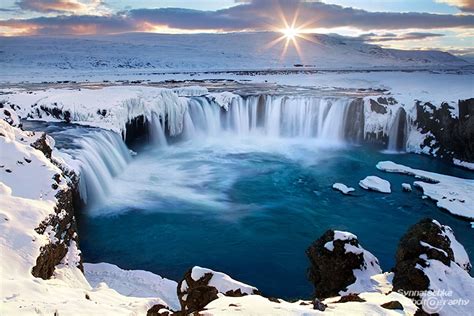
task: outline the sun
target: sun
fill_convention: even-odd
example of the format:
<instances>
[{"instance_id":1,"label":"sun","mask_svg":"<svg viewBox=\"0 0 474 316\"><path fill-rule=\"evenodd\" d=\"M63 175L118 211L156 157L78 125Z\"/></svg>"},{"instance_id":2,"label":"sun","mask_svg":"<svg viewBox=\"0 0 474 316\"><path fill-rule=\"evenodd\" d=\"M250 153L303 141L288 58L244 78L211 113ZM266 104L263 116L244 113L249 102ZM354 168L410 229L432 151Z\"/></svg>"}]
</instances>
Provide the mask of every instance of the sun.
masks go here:
<instances>
[{"instance_id":1,"label":"sun","mask_svg":"<svg viewBox=\"0 0 474 316\"><path fill-rule=\"evenodd\" d=\"M300 35L300 33L299 29L292 27L288 27L286 28L281 30L281 33L289 40L293 40Z\"/></svg>"}]
</instances>

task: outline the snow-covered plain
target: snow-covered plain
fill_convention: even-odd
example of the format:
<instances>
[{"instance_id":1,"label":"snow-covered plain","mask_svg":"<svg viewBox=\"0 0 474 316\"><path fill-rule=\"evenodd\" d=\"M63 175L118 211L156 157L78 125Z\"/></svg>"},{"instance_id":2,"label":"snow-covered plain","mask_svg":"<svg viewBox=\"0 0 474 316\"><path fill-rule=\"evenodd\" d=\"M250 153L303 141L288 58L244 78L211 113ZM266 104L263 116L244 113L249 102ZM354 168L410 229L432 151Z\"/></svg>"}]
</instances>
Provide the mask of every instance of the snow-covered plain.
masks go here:
<instances>
[{"instance_id":1,"label":"snow-covered plain","mask_svg":"<svg viewBox=\"0 0 474 316\"><path fill-rule=\"evenodd\" d=\"M291 45L284 56L283 53L284 40L271 48L269 44L282 35L277 33L262 32L257 33L202 34L186 35L142 34L128 34L105 36L61 37L62 38L35 37L2 38L2 56L0 66L3 70L1 77L3 81L65 80L90 80L90 76L128 76L139 73L147 75L159 72L174 72L284 69L293 68L297 65L306 66L305 69L335 69L339 70L368 69L426 69L455 68L469 65L469 63L450 54L437 51L407 51L387 49L357 41L349 41L341 37L317 34L312 35L313 41L300 40L301 57Z\"/></svg>"}]
</instances>

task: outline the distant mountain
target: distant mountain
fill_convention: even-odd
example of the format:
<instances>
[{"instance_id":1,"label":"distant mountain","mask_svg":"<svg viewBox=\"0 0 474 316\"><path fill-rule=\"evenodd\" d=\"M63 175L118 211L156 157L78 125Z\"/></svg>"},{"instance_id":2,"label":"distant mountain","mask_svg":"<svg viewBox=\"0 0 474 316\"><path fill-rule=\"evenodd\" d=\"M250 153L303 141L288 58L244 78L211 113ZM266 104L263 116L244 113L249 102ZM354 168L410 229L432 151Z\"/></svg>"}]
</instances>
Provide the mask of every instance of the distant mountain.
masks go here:
<instances>
[{"instance_id":1,"label":"distant mountain","mask_svg":"<svg viewBox=\"0 0 474 316\"><path fill-rule=\"evenodd\" d=\"M176 35L141 33L135 33L107 36L63 37L21 37L1 38L0 55L0 66L3 70L1 76L9 76L51 72L65 74L72 74L76 72L99 73L128 73L133 70L156 72L164 71L251 70L288 68L296 66L340 70L353 69L394 68L440 68L465 66L469 63L448 53L437 51L410 51L387 49L338 36L323 35L317 34L307 35L311 40L298 39L301 55L300 57L291 43L286 54L282 55L285 40L269 48L269 44L282 35L275 33L264 32L260 33L243 33Z\"/></svg>"}]
</instances>

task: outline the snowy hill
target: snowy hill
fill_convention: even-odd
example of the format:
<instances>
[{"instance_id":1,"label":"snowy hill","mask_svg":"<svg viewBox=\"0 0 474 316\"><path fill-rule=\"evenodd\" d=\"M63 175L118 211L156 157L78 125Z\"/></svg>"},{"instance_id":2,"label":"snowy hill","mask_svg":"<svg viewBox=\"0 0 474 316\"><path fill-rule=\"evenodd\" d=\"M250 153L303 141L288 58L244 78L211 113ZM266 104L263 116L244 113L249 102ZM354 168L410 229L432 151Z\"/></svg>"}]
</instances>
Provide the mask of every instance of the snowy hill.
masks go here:
<instances>
[{"instance_id":1,"label":"snowy hill","mask_svg":"<svg viewBox=\"0 0 474 316\"><path fill-rule=\"evenodd\" d=\"M291 43L283 57L285 39L269 48L271 42L282 35L275 33L244 33L177 35L135 33L109 36L65 37L27 37L1 38L0 66L3 70L0 81L18 81L18 76L31 80L34 75L58 75L74 77L81 74L96 75L111 73L127 74L140 72L151 73L155 72L188 71L251 70L291 68L298 65L319 69L343 70L350 69L412 69L427 68L432 69L460 67L470 64L448 53L436 51L407 51L387 49L342 37L316 34L311 35L311 41L298 39L301 49L300 57Z\"/></svg>"}]
</instances>

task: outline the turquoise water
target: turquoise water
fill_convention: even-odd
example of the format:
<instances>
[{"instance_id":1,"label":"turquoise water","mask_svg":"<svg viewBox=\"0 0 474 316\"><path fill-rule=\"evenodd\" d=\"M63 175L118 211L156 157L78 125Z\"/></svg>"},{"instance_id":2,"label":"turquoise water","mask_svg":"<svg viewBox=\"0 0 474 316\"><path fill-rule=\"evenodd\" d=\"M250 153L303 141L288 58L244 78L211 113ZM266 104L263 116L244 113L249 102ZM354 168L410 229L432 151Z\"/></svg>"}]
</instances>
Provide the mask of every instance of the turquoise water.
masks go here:
<instances>
[{"instance_id":1,"label":"turquoise water","mask_svg":"<svg viewBox=\"0 0 474 316\"><path fill-rule=\"evenodd\" d=\"M413 183L414 177L384 173L374 168L377 162L387 160L430 171L462 177L474 178L474 174L424 156L408 154L386 154L359 147L338 146L332 147L317 142L275 139L258 140L223 138L200 142L179 143L166 148L143 148L121 176L115 179L112 192L105 204L84 210L79 218L80 244L86 262L110 262L127 269L144 269L175 280L180 280L186 270L195 265L202 266L224 272L241 281L258 287L264 294L286 298L309 297L313 291L306 277L308 262L304 252L308 246L330 228L350 231L358 236L362 246L378 257L385 272L393 267L396 248L400 238L412 224L425 217L431 217L453 228L458 239L466 248L472 258L474 253L474 232L469 223L454 217L438 209L433 201L421 198L421 192L402 193L401 182ZM358 186L358 181L369 175L377 175L392 182L392 195L365 191ZM345 196L331 188L336 181L357 188L353 196Z\"/></svg>"}]
</instances>

